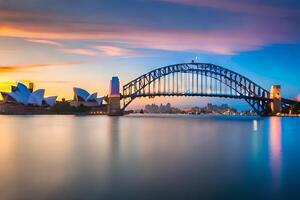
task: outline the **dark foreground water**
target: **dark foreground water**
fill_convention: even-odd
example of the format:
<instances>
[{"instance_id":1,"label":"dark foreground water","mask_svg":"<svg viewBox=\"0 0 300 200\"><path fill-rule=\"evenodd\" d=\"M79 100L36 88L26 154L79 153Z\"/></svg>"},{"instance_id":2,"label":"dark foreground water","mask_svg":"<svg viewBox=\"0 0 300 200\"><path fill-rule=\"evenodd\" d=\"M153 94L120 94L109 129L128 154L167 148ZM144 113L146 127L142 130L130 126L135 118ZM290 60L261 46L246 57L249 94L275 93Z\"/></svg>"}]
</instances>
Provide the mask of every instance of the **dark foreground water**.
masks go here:
<instances>
[{"instance_id":1,"label":"dark foreground water","mask_svg":"<svg viewBox=\"0 0 300 200\"><path fill-rule=\"evenodd\" d=\"M158 116L135 115L122 117L93 116L87 117L63 116L0 116L0 200L31 199L37 200L52 199L57 200L72 199L164 199L280 199L299 199L300 191L300 118L264 118L246 117L180 116L168 115Z\"/></svg>"}]
</instances>

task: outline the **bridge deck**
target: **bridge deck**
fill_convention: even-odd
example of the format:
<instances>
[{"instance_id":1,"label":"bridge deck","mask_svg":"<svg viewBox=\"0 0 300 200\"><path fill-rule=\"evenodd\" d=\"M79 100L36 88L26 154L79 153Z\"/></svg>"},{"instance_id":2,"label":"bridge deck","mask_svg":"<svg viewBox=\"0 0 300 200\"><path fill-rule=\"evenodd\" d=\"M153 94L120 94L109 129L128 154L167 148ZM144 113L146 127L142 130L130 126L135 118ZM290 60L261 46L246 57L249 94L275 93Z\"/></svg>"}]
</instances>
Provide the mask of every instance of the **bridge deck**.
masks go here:
<instances>
[{"instance_id":1,"label":"bridge deck","mask_svg":"<svg viewBox=\"0 0 300 200\"><path fill-rule=\"evenodd\" d=\"M153 93L151 94L141 94L123 95L122 94L121 99L126 98L133 98L144 97L148 97L167 96L186 96L186 97L190 96L209 97L219 97L224 98L243 99L251 99L267 101L272 101L272 99L259 97L253 96L236 95L222 94L216 94L198 93Z\"/></svg>"}]
</instances>

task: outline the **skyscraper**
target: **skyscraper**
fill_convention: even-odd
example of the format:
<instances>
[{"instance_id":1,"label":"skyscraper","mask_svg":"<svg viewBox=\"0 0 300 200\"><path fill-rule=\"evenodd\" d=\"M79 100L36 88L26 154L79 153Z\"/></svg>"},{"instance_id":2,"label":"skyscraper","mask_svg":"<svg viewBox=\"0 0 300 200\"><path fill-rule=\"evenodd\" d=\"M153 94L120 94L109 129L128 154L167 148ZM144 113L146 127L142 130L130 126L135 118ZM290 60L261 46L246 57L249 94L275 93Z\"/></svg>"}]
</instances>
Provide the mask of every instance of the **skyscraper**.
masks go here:
<instances>
[{"instance_id":1,"label":"skyscraper","mask_svg":"<svg viewBox=\"0 0 300 200\"><path fill-rule=\"evenodd\" d=\"M115 76L114 78L113 76L110 82L110 92L108 100L108 111L109 115L121 115L122 113L120 106L120 87L119 78Z\"/></svg>"},{"instance_id":2,"label":"skyscraper","mask_svg":"<svg viewBox=\"0 0 300 200\"><path fill-rule=\"evenodd\" d=\"M113 77L112 78L110 82L110 96L118 96L120 95L120 91L119 84L120 86L119 78L115 76Z\"/></svg>"}]
</instances>

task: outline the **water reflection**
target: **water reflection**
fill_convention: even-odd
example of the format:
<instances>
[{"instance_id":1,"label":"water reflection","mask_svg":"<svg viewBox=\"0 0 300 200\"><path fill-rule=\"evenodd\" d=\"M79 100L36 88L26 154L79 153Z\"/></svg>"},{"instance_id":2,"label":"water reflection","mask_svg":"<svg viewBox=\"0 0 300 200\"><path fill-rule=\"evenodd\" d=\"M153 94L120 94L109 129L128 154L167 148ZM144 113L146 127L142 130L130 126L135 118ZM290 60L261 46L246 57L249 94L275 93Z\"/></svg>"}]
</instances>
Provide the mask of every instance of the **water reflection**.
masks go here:
<instances>
[{"instance_id":1,"label":"water reflection","mask_svg":"<svg viewBox=\"0 0 300 200\"><path fill-rule=\"evenodd\" d=\"M298 182L300 175L300 164L297 159L300 152L298 146L300 142L299 128L300 119L262 118L239 117L225 118L210 116L173 116L132 116L116 117L96 116L84 117L62 116L42 116L34 117L0 116L0 156L0 200L55 199L231 199L242 199L246 196L250 199L273 199L283 194L288 184L288 193L292 189L298 195ZM284 156L284 163L282 152L286 152Z\"/></svg>"},{"instance_id":2,"label":"water reflection","mask_svg":"<svg viewBox=\"0 0 300 200\"><path fill-rule=\"evenodd\" d=\"M269 142L270 158L272 173L274 181L274 184L278 187L280 183L281 168L282 156L282 133L281 120L283 120L279 117L272 117L271 119L270 117L269 137Z\"/></svg>"},{"instance_id":3,"label":"water reflection","mask_svg":"<svg viewBox=\"0 0 300 200\"><path fill-rule=\"evenodd\" d=\"M17 190L13 187L16 182L16 178L17 167L16 163L17 157L16 155L17 149L15 148L17 143L17 139L14 134L10 134L10 130L11 132L13 127L7 126L5 124L0 126L4 128L0 130L5 130L0 132L0 199L9 199L14 196L15 196L16 191ZM1 117L0 118L1 123L4 123L9 120L6 120Z\"/></svg>"},{"instance_id":4,"label":"water reflection","mask_svg":"<svg viewBox=\"0 0 300 200\"><path fill-rule=\"evenodd\" d=\"M117 190L118 186L118 182L116 177L120 175L119 171L121 170L119 169L120 163L120 146L119 127L119 117L113 117L108 120L109 128L108 134L109 148L108 156L110 159L110 169L112 170L109 170L110 182L110 191Z\"/></svg>"},{"instance_id":5,"label":"water reflection","mask_svg":"<svg viewBox=\"0 0 300 200\"><path fill-rule=\"evenodd\" d=\"M253 131L256 132L258 131L258 122L255 118L255 120L253 120Z\"/></svg>"}]
</instances>

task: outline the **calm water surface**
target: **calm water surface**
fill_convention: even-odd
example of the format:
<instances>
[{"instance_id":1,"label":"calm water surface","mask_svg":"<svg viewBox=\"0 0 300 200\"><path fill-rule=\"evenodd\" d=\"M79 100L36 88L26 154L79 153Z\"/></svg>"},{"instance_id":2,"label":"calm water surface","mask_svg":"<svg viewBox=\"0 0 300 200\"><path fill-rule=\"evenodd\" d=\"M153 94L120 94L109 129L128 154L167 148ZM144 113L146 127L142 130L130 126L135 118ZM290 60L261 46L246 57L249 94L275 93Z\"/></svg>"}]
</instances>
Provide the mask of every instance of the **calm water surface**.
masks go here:
<instances>
[{"instance_id":1,"label":"calm water surface","mask_svg":"<svg viewBox=\"0 0 300 200\"><path fill-rule=\"evenodd\" d=\"M148 115L134 115L122 117L90 116L86 117L64 116L0 116L0 200L35 199L39 200L50 199L58 200L67 199L202 199L299 199L300 191L300 118L277 118L202 116Z\"/></svg>"}]
</instances>

